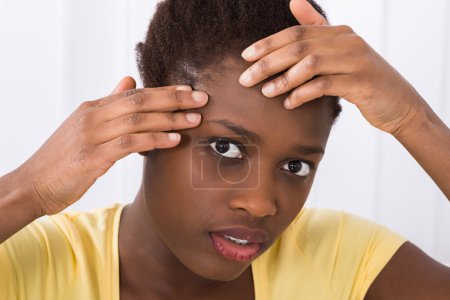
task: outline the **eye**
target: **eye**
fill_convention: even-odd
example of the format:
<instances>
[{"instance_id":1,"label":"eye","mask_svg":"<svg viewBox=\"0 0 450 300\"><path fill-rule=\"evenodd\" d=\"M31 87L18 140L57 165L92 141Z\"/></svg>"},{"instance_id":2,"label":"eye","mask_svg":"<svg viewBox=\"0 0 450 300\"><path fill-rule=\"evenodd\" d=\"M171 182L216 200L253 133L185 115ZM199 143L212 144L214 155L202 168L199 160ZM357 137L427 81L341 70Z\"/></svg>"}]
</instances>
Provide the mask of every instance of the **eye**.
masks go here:
<instances>
[{"instance_id":1,"label":"eye","mask_svg":"<svg viewBox=\"0 0 450 300\"><path fill-rule=\"evenodd\" d=\"M234 143L230 141L223 139L218 139L208 144L217 154L230 158L236 158L241 159L243 156L241 152L240 147L236 144L240 144L238 143Z\"/></svg>"},{"instance_id":2,"label":"eye","mask_svg":"<svg viewBox=\"0 0 450 300\"><path fill-rule=\"evenodd\" d=\"M285 164L284 164L282 168L294 174L302 177L306 177L310 172L311 168L309 164L305 162L298 160L292 160Z\"/></svg>"}]
</instances>

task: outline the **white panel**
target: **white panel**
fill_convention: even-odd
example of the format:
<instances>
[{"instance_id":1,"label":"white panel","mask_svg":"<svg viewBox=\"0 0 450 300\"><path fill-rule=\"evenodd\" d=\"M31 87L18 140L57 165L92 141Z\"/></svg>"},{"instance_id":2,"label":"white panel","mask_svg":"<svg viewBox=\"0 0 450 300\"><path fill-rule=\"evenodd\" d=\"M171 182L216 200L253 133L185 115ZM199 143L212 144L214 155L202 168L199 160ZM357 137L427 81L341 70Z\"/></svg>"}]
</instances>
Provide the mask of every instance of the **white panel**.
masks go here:
<instances>
[{"instance_id":1,"label":"white panel","mask_svg":"<svg viewBox=\"0 0 450 300\"><path fill-rule=\"evenodd\" d=\"M387 16L386 35L387 47L386 57L417 89L433 108L439 109L442 86L442 63L444 44L445 0L436 0L426 5L420 0L389 1L389 10ZM380 221L401 233L434 257L436 252L434 248L436 208L438 204L437 189L434 183L400 144L391 137L383 136L381 147L381 158L379 162L381 170L380 193Z\"/></svg>"},{"instance_id":2,"label":"white panel","mask_svg":"<svg viewBox=\"0 0 450 300\"><path fill-rule=\"evenodd\" d=\"M383 20L383 15L385 8L384 1L380 0L317 0L316 2L320 4L325 11L329 20L332 25L349 25L361 36L378 51L382 45L383 38L382 34Z\"/></svg>"},{"instance_id":3,"label":"white panel","mask_svg":"<svg viewBox=\"0 0 450 300\"><path fill-rule=\"evenodd\" d=\"M126 11L124 1L116 0L100 0L94 1L80 0L78 1L67 1L65 13L66 25L66 53L65 53L67 72L65 77L67 81L67 91L70 111L76 107L83 101L102 97L110 93L123 75L125 66L125 61Z\"/></svg>"},{"instance_id":4,"label":"white panel","mask_svg":"<svg viewBox=\"0 0 450 300\"><path fill-rule=\"evenodd\" d=\"M342 99L343 113L333 129L327 146L326 153L315 181L308 204L313 206L330 207L340 209L373 219L377 193L377 160L378 156L377 147L379 132L368 123L361 115L359 110L353 105ZM343 24L350 25L356 32L362 36L375 48L381 48L382 17L383 7L381 1L366 1L348 0L346 1L318 1L327 13L329 19L332 24Z\"/></svg>"},{"instance_id":5,"label":"white panel","mask_svg":"<svg viewBox=\"0 0 450 300\"><path fill-rule=\"evenodd\" d=\"M137 42L142 40L147 29L156 1L134 1L118 0L112 1L104 0L94 2L86 0L71 2L66 11L68 20L68 45L67 50L68 63L67 72L68 97L75 106L83 100L106 95L123 76L132 75L140 85L137 69L134 49ZM137 154L132 154L115 164L108 173L101 178L96 183L81 200L70 208L74 210L87 210L108 205L114 202L128 203L133 201L140 185L142 170L142 157Z\"/></svg>"},{"instance_id":6,"label":"white panel","mask_svg":"<svg viewBox=\"0 0 450 300\"><path fill-rule=\"evenodd\" d=\"M0 139L0 175L16 168L32 154L56 128L62 120L61 111L62 96L61 85L61 38L60 1L56 0L36 1L23 1L0 1L0 8Z\"/></svg>"},{"instance_id":7,"label":"white panel","mask_svg":"<svg viewBox=\"0 0 450 300\"><path fill-rule=\"evenodd\" d=\"M66 86L66 96L67 102L66 109L67 113L72 112L82 101L96 99L108 95L114 88L117 83L125 74L125 66L126 10L125 1L115 0L100 0L96 1L80 0L78 1L66 1L65 14L66 26L65 30ZM108 173L99 179L96 183L86 194L82 200L73 205L70 209L75 210L88 210L99 207L103 207L115 202L126 202L135 196L130 194L129 199L123 199L123 163L119 162Z\"/></svg>"}]
</instances>

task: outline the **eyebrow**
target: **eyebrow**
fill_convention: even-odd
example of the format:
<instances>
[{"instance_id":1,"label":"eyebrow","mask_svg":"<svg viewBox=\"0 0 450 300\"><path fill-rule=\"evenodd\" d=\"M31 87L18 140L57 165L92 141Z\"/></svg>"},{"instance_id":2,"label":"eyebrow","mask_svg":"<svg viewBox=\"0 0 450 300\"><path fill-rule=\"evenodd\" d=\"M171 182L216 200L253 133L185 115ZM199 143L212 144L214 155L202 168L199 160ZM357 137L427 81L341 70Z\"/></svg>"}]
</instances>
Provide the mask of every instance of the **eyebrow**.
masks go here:
<instances>
[{"instance_id":1,"label":"eyebrow","mask_svg":"<svg viewBox=\"0 0 450 300\"><path fill-rule=\"evenodd\" d=\"M215 123L220 124L226 127L232 131L239 135L245 136L254 143L257 143L261 141L260 136L256 133L237 124L229 120L225 119L218 120L208 120L203 123ZM302 155L320 154L324 154L324 149L320 146L315 146L297 145L294 147L296 152Z\"/></svg>"}]
</instances>

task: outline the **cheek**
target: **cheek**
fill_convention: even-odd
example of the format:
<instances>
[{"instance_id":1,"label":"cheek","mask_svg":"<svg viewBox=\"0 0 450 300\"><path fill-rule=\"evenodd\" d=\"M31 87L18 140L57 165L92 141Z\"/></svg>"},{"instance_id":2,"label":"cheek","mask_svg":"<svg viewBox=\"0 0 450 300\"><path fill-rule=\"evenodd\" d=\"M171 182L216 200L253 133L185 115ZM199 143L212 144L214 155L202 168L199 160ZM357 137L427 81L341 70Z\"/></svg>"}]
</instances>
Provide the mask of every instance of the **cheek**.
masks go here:
<instances>
[{"instance_id":1,"label":"cheek","mask_svg":"<svg viewBox=\"0 0 450 300\"><path fill-rule=\"evenodd\" d=\"M158 150L148 155L145 166L145 173L143 183L145 198L149 211L154 214L156 219L163 219L170 220L175 216L184 216L183 211L187 210L187 201L190 200L190 194L191 188L188 180L186 180L189 176L189 153L183 149L170 149Z\"/></svg>"},{"instance_id":2,"label":"cheek","mask_svg":"<svg viewBox=\"0 0 450 300\"><path fill-rule=\"evenodd\" d=\"M314 179L315 173L312 173L309 178L303 179L298 179L293 176L285 176L279 179L278 215L280 227L287 227L299 213L305 204L309 195Z\"/></svg>"}]
</instances>

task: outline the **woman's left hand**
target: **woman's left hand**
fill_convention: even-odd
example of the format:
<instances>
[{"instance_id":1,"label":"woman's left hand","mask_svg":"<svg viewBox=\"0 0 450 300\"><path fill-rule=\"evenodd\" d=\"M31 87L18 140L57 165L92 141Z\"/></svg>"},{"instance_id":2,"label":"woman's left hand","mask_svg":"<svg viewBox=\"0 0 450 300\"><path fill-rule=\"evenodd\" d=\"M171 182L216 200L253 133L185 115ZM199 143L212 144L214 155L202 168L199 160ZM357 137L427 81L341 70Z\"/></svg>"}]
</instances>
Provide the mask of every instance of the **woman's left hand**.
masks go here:
<instances>
[{"instance_id":1,"label":"woman's left hand","mask_svg":"<svg viewBox=\"0 0 450 300\"><path fill-rule=\"evenodd\" d=\"M329 26L326 20L305 0L292 0L291 10L301 25L289 28L257 42L243 52L244 59L255 63L242 74L239 82L246 87L253 86L273 75L285 71L282 75L264 84L262 93L268 97L273 97L290 92L285 104L285 108L295 108L306 102L328 95L339 96L356 105L368 122L379 129L394 135L400 133L412 120L422 116L426 110L426 103L413 87L390 65L348 26Z\"/></svg>"}]
</instances>

